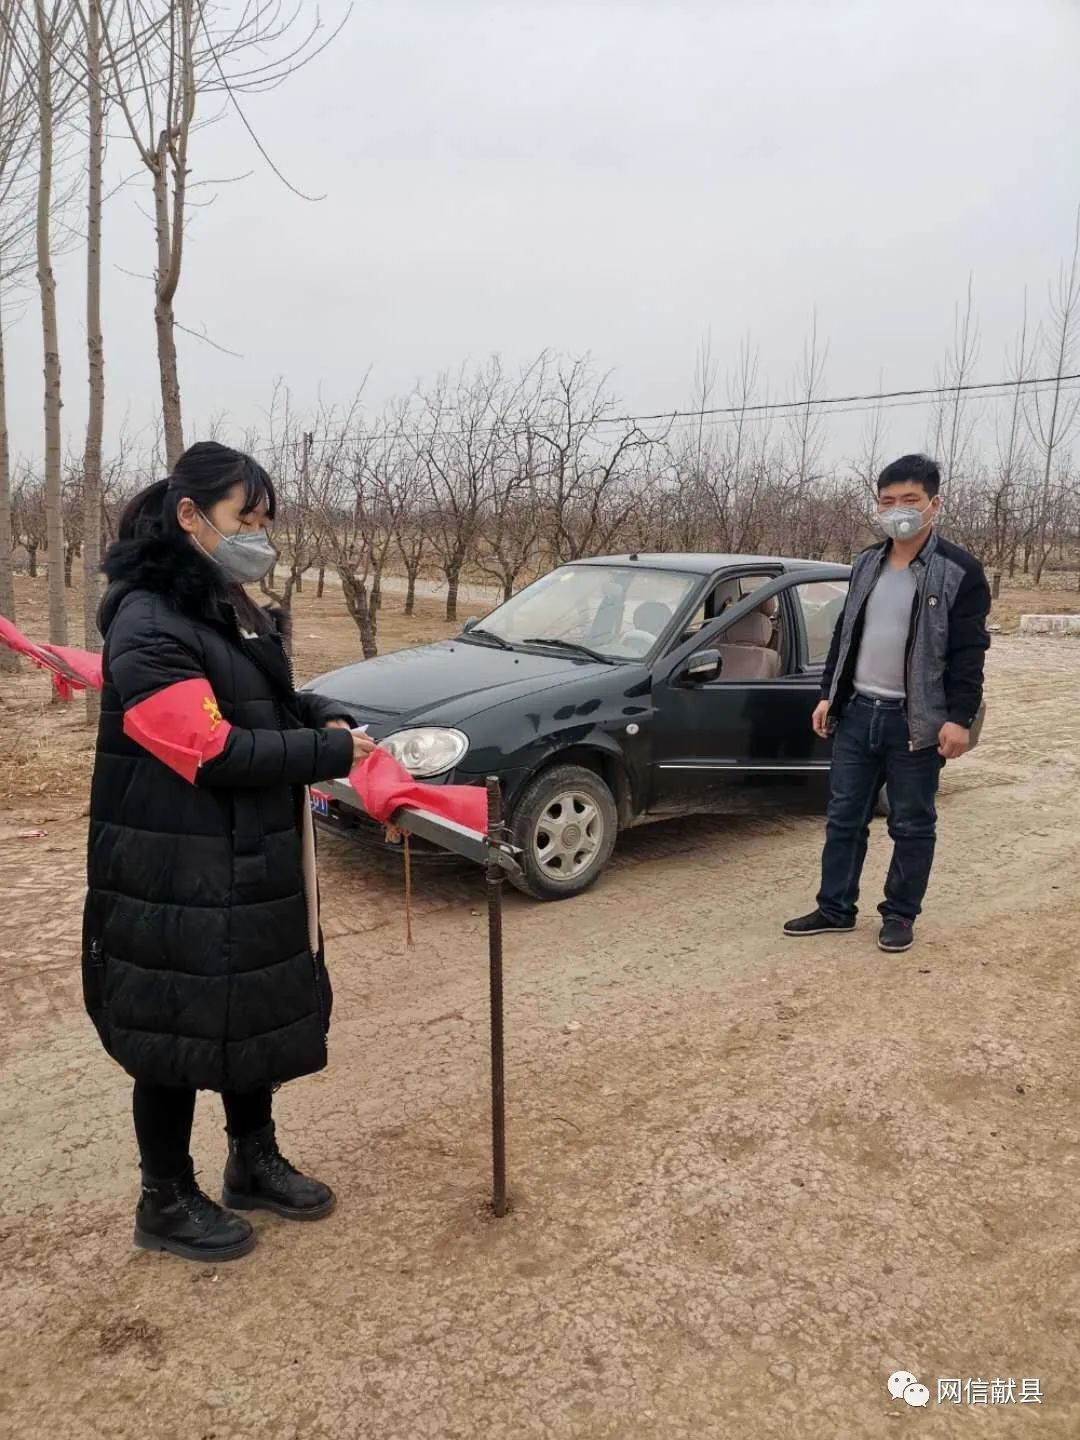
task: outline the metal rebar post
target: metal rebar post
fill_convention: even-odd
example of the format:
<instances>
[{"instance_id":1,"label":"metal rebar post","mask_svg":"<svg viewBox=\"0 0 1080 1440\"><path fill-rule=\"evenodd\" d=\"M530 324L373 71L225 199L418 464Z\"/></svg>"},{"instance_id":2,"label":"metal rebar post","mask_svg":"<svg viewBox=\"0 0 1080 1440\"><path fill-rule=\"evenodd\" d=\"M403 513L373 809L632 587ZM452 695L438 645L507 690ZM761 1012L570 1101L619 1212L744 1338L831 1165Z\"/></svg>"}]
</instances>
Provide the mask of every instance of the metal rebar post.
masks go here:
<instances>
[{"instance_id":1,"label":"metal rebar post","mask_svg":"<svg viewBox=\"0 0 1080 1440\"><path fill-rule=\"evenodd\" d=\"M502 903L504 872L499 862L489 858L486 870L486 881L488 908L489 942L492 1138L493 1186L493 1212L499 1218L506 1214L504 1047ZM502 842L502 798L498 779L490 776L486 782L488 809L488 845L494 847Z\"/></svg>"}]
</instances>

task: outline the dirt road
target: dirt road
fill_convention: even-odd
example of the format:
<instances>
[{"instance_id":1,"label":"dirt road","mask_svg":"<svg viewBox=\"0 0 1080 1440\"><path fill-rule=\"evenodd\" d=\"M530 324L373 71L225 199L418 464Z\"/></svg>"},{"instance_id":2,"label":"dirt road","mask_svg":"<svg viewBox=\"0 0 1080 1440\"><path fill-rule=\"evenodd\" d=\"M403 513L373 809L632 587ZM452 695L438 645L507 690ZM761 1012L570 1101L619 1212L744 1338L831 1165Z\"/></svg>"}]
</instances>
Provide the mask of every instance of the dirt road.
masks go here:
<instances>
[{"instance_id":1,"label":"dirt road","mask_svg":"<svg viewBox=\"0 0 1080 1440\"><path fill-rule=\"evenodd\" d=\"M404 951L399 878L335 843L324 846L324 885L336 996L331 1068L278 1094L286 1153L336 1185L340 1209L320 1226L260 1220L257 1252L217 1271L135 1251L130 1244L136 1177L127 1080L102 1053L80 1007L76 962L85 820L58 818L41 841L13 838L43 810L8 809L0 833L5 905L0 922L0 1136L4 1359L0 1381L0 1434L192 1440L542 1436L666 1440L682 1437L1074 1436L1080 1433L1080 1150L1076 1059L1080 740L1080 645L999 639L990 655L990 720L979 752L945 774L939 862L916 950L888 960L873 948L872 903L853 937L785 943L777 928L813 897L821 822L698 821L629 835L601 887L572 905L542 907L511 897L507 914L511 1217L487 1215L486 988L482 883L470 872L417 881L416 951ZM209 1095L200 1101L193 1152L207 1189L220 1183L223 1118ZM936 1381L1016 1379L1012 1404L937 1404ZM924 1411L889 1398L885 1380L904 1368L932 1389ZM1021 1378L1040 1380L1041 1404L1018 1404ZM868 875L883 874L887 840L876 832Z\"/></svg>"}]
</instances>

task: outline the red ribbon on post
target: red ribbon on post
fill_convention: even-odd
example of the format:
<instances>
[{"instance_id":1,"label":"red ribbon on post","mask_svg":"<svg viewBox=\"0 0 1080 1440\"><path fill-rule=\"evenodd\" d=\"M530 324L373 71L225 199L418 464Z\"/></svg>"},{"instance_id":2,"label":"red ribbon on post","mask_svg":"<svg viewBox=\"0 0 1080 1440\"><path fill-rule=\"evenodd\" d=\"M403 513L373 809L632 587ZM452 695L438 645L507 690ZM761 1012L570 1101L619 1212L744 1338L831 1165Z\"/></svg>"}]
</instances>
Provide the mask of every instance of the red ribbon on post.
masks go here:
<instances>
[{"instance_id":1,"label":"red ribbon on post","mask_svg":"<svg viewBox=\"0 0 1080 1440\"><path fill-rule=\"evenodd\" d=\"M454 785L440 786L417 782L387 751L377 747L350 773L349 780L367 814L379 823L389 824L397 810L403 807L418 809L482 834L487 832L487 797L483 787Z\"/></svg>"},{"instance_id":2,"label":"red ribbon on post","mask_svg":"<svg viewBox=\"0 0 1080 1440\"><path fill-rule=\"evenodd\" d=\"M54 689L63 700L70 700L74 691L90 688L99 690L103 687L101 654L71 647L39 645L31 641L6 617L0 615L0 644L30 659L37 667L48 671Z\"/></svg>"}]
</instances>

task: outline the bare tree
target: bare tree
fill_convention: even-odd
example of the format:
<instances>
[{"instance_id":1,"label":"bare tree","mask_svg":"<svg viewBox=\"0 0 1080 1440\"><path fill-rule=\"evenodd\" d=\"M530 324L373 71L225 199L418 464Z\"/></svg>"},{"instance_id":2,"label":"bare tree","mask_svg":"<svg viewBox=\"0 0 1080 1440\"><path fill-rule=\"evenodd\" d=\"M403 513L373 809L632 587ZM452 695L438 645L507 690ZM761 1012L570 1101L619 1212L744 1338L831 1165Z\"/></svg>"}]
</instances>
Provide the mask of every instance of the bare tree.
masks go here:
<instances>
[{"instance_id":1,"label":"bare tree","mask_svg":"<svg viewBox=\"0 0 1080 1440\"><path fill-rule=\"evenodd\" d=\"M275 0L251 0L235 12L203 0L122 0L103 32L111 83L139 157L151 178L156 238L154 314L167 465L172 468L184 448L174 302L181 279L187 217L190 200L190 148L200 99L226 99L255 139L240 107L239 97L273 90L325 49L341 27L323 39L319 12L298 39L294 32L301 13L299 4L289 13Z\"/></svg>"},{"instance_id":2,"label":"bare tree","mask_svg":"<svg viewBox=\"0 0 1080 1440\"><path fill-rule=\"evenodd\" d=\"M449 622L458 619L458 596L463 569L474 552L493 485L493 474L510 439L506 416L519 387L507 385L499 359L495 357L471 378L462 373L454 386L442 376L432 391L421 397L412 443L423 467L427 495L431 542L447 582L446 617Z\"/></svg>"},{"instance_id":3,"label":"bare tree","mask_svg":"<svg viewBox=\"0 0 1080 1440\"><path fill-rule=\"evenodd\" d=\"M429 518L423 506L422 481L418 451L401 437L400 425L396 441L397 463L393 476L390 506L393 516L393 537L405 577L405 614L412 615L416 608L416 584L431 547L429 532Z\"/></svg>"},{"instance_id":4,"label":"bare tree","mask_svg":"<svg viewBox=\"0 0 1080 1440\"><path fill-rule=\"evenodd\" d=\"M1064 497L1066 464L1055 470L1063 449L1074 431L1080 409L1080 395L1071 394L1065 380L1077 361L1080 344L1080 211L1078 207L1071 259L1067 266L1062 262L1056 287L1050 292L1047 322L1042 329L1042 347L1053 377L1045 397L1035 390L1028 408L1028 425L1034 445L1041 459L1041 474L1033 541L1034 566L1033 580L1039 586L1052 543L1052 518Z\"/></svg>"},{"instance_id":5,"label":"bare tree","mask_svg":"<svg viewBox=\"0 0 1080 1440\"><path fill-rule=\"evenodd\" d=\"M0 613L14 623L16 619L16 606L14 584L13 528L9 438L7 422L2 296L0 291ZM0 652L0 671L10 672L17 669L17 657L4 647Z\"/></svg>"},{"instance_id":6,"label":"bare tree","mask_svg":"<svg viewBox=\"0 0 1080 1440\"><path fill-rule=\"evenodd\" d=\"M270 435L266 455L279 484L279 502L274 536L288 568L283 588L277 587L274 571L262 584L262 590L286 611L290 611L294 593L302 593L303 576L317 559L320 534L313 508L311 481L312 453L316 444L316 430L298 429L291 410L291 397L288 390L279 384L275 390L269 414ZM320 442L327 443L330 438L320 431ZM320 416L320 424L325 424L326 416Z\"/></svg>"},{"instance_id":7,"label":"bare tree","mask_svg":"<svg viewBox=\"0 0 1080 1440\"><path fill-rule=\"evenodd\" d=\"M751 411L758 399L759 355L748 335L741 341L736 366L726 379L729 417L725 417L720 443L704 473L703 499L706 523L712 544L720 551L739 551L749 548L757 520L758 491L767 468L765 460L770 448L770 421L768 415L758 418Z\"/></svg>"},{"instance_id":8,"label":"bare tree","mask_svg":"<svg viewBox=\"0 0 1080 1440\"><path fill-rule=\"evenodd\" d=\"M67 0L33 0L32 19L25 15L20 27L18 12L14 16L13 35L22 52L25 72L33 72L36 88L37 124L37 180L35 237L44 362L45 504L48 539L49 637L53 644L67 643L67 620L63 565L64 552L61 486L61 369L57 321L56 286L53 265L54 164L58 97L55 85L74 12Z\"/></svg>"},{"instance_id":9,"label":"bare tree","mask_svg":"<svg viewBox=\"0 0 1080 1440\"><path fill-rule=\"evenodd\" d=\"M320 554L332 565L340 581L346 607L357 628L365 660L377 655L376 614L370 603L371 558L365 503L364 474L368 461L367 448L373 441L358 425L359 395L340 419L332 412L323 412L319 419L326 439L312 454L310 474L310 501L313 518L319 534Z\"/></svg>"},{"instance_id":10,"label":"bare tree","mask_svg":"<svg viewBox=\"0 0 1080 1440\"><path fill-rule=\"evenodd\" d=\"M543 410L535 425L547 491L544 539L549 559L559 564L608 549L627 521L636 500L626 480L640 452L667 440L667 432L652 437L634 423L622 423L616 415L614 398L607 389L607 376L595 377L588 357L558 366L548 388Z\"/></svg>"},{"instance_id":11,"label":"bare tree","mask_svg":"<svg viewBox=\"0 0 1080 1440\"><path fill-rule=\"evenodd\" d=\"M943 478L948 496L955 481L963 477L973 434L973 423L968 416L968 390L979 354L979 328L974 306L973 277L969 277L965 306L963 312L956 305L954 313L954 333L952 346L946 351L944 365L939 377L942 388L946 393L934 408L931 450L942 458Z\"/></svg>"},{"instance_id":12,"label":"bare tree","mask_svg":"<svg viewBox=\"0 0 1080 1440\"><path fill-rule=\"evenodd\" d=\"M385 428L365 442L362 448L362 459L358 456L360 484L363 490L367 541L371 561L372 579L370 601L372 611L377 612L382 606L382 582L398 529L398 508L401 502L401 489L398 479L401 457L390 433Z\"/></svg>"},{"instance_id":13,"label":"bare tree","mask_svg":"<svg viewBox=\"0 0 1080 1440\"><path fill-rule=\"evenodd\" d=\"M1025 288L1021 326L1009 364L1014 382L1004 434L1000 426L996 428L997 462L996 472L992 485L992 525L990 551L992 567L991 585L993 598L999 598L1003 571L1014 546L1015 518L1014 497L1018 481L1028 462L1028 439L1024 426L1024 386L1029 377L1031 364L1028 335L1028 298Z\"/></svg>"},{"instance_id":14,"label":"bare tree","mask_svg":"<svg viewBox=\"0 0 1080 1440\"><path fill-rule=\"evenodd\" d=\"M796 492L800 497L816 476L824 448L824 429L818 405L824 378L824 369L828 353L828 344L821 345L818 336L817 314L815 309L811 316L810 330L805 341L802 361L794 381L792 396L792 412L788 420L790 456L789 464Z\"/></svg>"},{"instance_id":15,"label":"bare tree","mask_svg":"<svg viewBox=\"0 0 1080 1440\"><path fill-rule=\"evenodd\" d=\"M496 475L490 502L478 537L477 568L483 575L497 581L504 601L511 598L522 575L535 558L543 522L536 465L536 441L531 426L515 427L500 473Z\"/></svg>"},{"instance_id":16,"label":"bare tree","mask_svg":"<svg viewBox=\"0 0 1080 1440\"><path fill-rule=\"evenodd\" d=\"M13 553L12 480L7 417L4 337L12 299L32 272L35 234L35 188L30 164L36 141L34 92L21 62L15 25L15 0L0 0L0 205L0 613L14 622L16 618ZM15 653L0 648L0 672L18 668Z\"/></svg>"},{"instance_id":17,"label":"bare tree","mask_svg":"<svg viewBox=\"0 0 1080 1440\"><path fill-rule=\"evenodd\" d=\"M101 0L86 0L84 24L87 103L87 241L86 320L88 363L88 415L83 462L83 566L84 642L87 649L96 650L101 646L96 617L100 594L102 486L102 453L105 403L105 378L101 307L101 264L105 106L103 82L103 21ZM88 724L97 723L100 694L91 686L85 692Z\"/></svg>"},{"instance_id":18,"label":"bare tree","mask_svg":"<svg viewBox=\"0 0 1080 1440\"><path fill-rule=\"evenodd\" d=\"M26 552L29 576L35 580L38 576L38 554L47 548L47 531L44 488L41 479L27 467L23 467L14 482L12 500L13 534L21 548Z\"/></svg>"}]
</instances>

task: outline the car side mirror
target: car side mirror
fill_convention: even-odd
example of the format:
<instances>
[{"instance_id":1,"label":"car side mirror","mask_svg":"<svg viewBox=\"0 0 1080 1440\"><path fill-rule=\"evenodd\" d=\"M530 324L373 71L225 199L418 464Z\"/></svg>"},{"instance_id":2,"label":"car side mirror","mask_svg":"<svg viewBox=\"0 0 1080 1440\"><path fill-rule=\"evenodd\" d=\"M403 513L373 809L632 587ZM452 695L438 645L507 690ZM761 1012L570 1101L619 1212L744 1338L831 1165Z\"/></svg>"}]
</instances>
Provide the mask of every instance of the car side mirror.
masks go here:
<instances>
[{"instance_id":1,"label":"car side mirror","mask_svg":"<svg viewBox=\"0 0 1080 1440\"><path fill-rule=\"evenodd\" d=\"M706 684L719 678L723 667L723 661L720 652L714 649L706 649L692 655L688 661L684 673L685 682L692 684Z\"/></svg>"},{"instance_id":2,"label":"car side mirror","mask_svg":"<svg viewBox=\"0 0 1080 1440\"><path fill-rule=\"evenodd\" d=\"M468 633L474 629L479 622L479 617L475 616L471 616L465 620L462 629L463 633Z\"/></svg>"}]
</instances>

